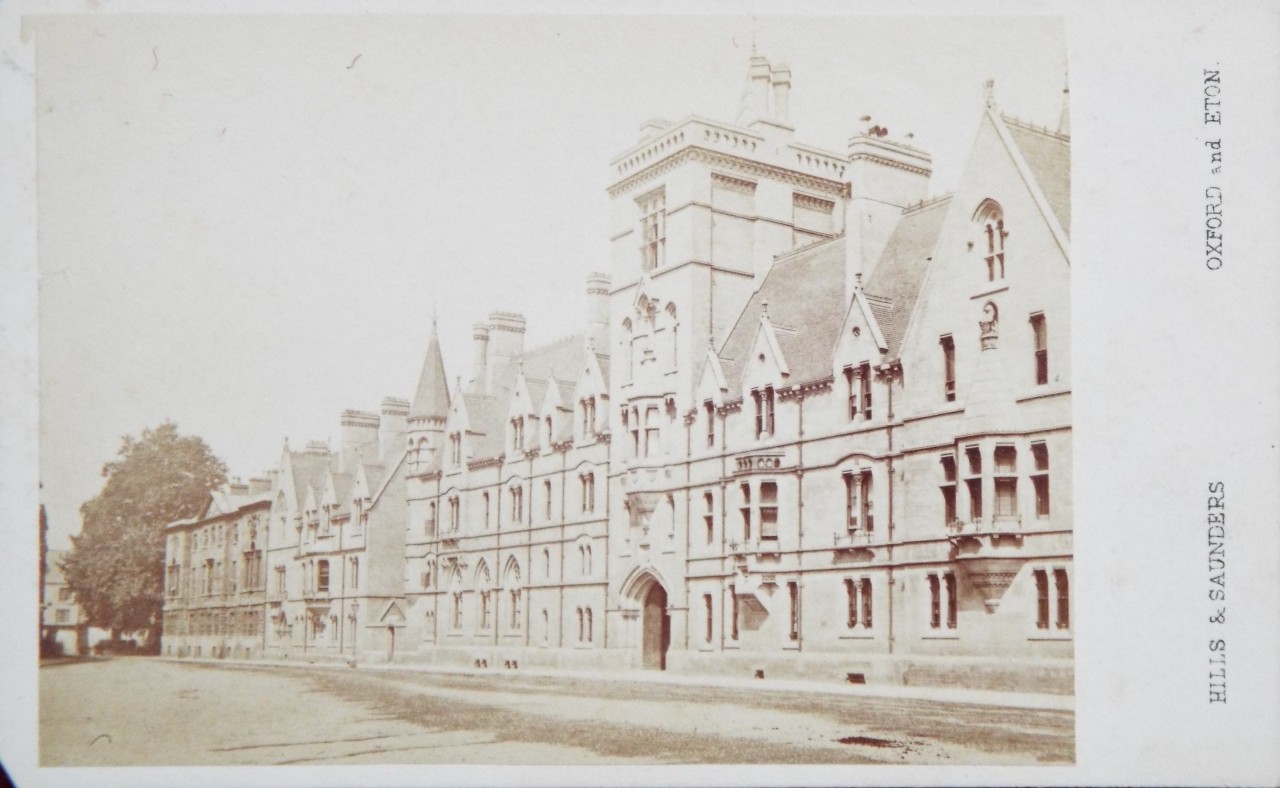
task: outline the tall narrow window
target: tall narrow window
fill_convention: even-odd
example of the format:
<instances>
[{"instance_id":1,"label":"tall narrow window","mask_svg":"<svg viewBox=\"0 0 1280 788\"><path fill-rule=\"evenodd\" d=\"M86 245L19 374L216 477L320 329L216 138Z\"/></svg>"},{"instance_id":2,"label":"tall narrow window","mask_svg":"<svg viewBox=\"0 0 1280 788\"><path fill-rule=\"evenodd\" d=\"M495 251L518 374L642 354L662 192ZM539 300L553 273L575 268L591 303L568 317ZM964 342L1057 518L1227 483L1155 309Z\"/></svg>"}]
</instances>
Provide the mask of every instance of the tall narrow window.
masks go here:
<instances>
[{"instance_id":1,"label":"tall narrow window","mask_svg":"<svg viewBox=\"0 0 1280 788\"><path fill-rule=\"evenodd\" d=\"M956 505L956 494L957 472L954 454L946 454L941 457L941 462L943 477L943 483L939 486L943 497L944 511L944 526L950 527L957 518Z\"/></svg>"},{"instance_id":2,"label":"tall narrow window","mask_svg":"<svg viewBox=\"0 0 1280 788\"><path fill-rule=\"evenodd\" d=\"M706 446L709 448L715 448L715 407L711 400L704 401L705 426L706 430Z\"/></svg>"},{"instance_id":3,"label":"tall narrow window","mask_svg":"<svg viewBox=\"0 0 1280 788\"><path fill-rule=\"evenodd\" d=\"M358 589L359 585L359 561L358 557L351 557L351 567L352 589Z\"/></svg>"},{"instance_id":4,"label":"tall narrow window","mask_svg":"<svg viewBox=\"0 0 1280 788\"><path fill-rule=\"evenodd\" d=\"M995 475L994 479L995 501L995 517L1009 519L1016 518L1018 513L1017 503L1016 450L1013 446L1001 445L995 447Z\"/></svg>"},{"instance_id":5,"label":"tall narrow window","mask_svg":"<svg viewBox=\"0 0 1280 788\"><path fill-rule=\"evenodd\" d=\"M870 535L874 530L874 512L872 496L873 491L871 470L867 469L860 474L860 481L862 489L860 516L863 530Z\"/></svg>"},{"instance_id":6,"label":"tall narrow window","mask_svg":"<svg viewBox=\"0 0 1280 788\"><path fill-rule=\"evenodd\" d=\"M437 504L433 501L428 503L428 511L424 531L427 536L433 536L435 531L437 518Z\"/></svg>"},{"instance_id":7,"label":"tall narrow window","mask_svg":"<svg viewBox=\"0 0 1280 788\"><path fill-rule=\"evenodd\" d=\"M957 612L958 606L956 577L954 573L949 572L945 574L943 579L947 598L947 614L946 625L948 629L955 629L957 625Z\"/></svg>"},{"instance_id":8,"label":"tall narrow window","mask_svg":"<svg viewBox=\"0 0 1280 788\"><path fill-rule=\"evenodd\" d=\"M987 200L979 210L979 221L982 225L982 231L985 237L985 251L984 260L988 283L1004 279L1005 275L1005 250L1004 245L1008 234L1004 227L1002 211L998 204Z\"/></svg>"},{"instance_id":9,"label":"tall narrow window","mask_svg":"<svg viewBox=\"0 0 1280 788\"><path fill-rule=\"evenodd\" d=\"M454 497L449 499L450 509L450 530L455 533L460 529L460 504L458 498Z\"/></svg>"},{"instance_id":10,"label":"tall narrow window","mask_svg":"<svg viewBox=\"0 0 1280 788\"><path fill-rule=\"evenodd\" d=\"M790 617L789 636L790 640L795 641L799 641L800 631L800 600L799 587L797 582L792 581L787 584L789 596L789 619Z\"/></svg>"},{"instance_id":11,"label":"tall narrow window","mask_svg":"<svg viewBox=\"0 0 1280 788\"><path fill-rule=\"evenodd\" d=\"M731 604L731 640L736 641L739 639L739 627L738 623L739 615L739 602L736 593L736 587L730 584L729 589Z\"/></svg>"},{"instance_id":12,"label":"tall narrow window","mask_svg":"<svg viewBox=\"0 0 1280 788\"><path fill-rule=\"evenodd\" d=\"M583 609L579 607L575 611L577 627L577 638L579 642L583 642L585 639L585 618Z\"/></svg>"},{"instance_id":13,"label":"tall narrow window","mask_svg":"<svg viewBox=\"0 0 1280 788\"><path fill-rule=\"evenodd\" d=\"M869 629L872 627L872 614L873 608L872 587L870 578L862 578L860 582L861 592L861 604L862 624L864 628Z\"/></svg>"},{"instance_id":14,"label":"tall narrow window","mask_svg":"<svg viewBox=\"0 0 1280 788\"><path fill-rule=\"evenodd\" d=\"M316 591L323 593L327 593L329 589L330 572L329 561L321 559L317 564L317 572Z\"/></svg>"},{"instance_id":15,"label":"tall narrow window","mask_svg":"<svg viewBox=\"0 0 1280 788\"><path fill-rule=\"evenodd\" d=\"M586 638L586 642L593 642L593 610L589 607L584 610L585 616Z\"/></svg>"},{"instance_id":16,"label":"tall narrow window","mask_svg":"<svg viewBox=\"0 0 1280 788\"><path fill-rule=\"evenodd\" d=\"M843 371L846 383L847 401L847 417L849 421L854 421L859 410L858 405L858 395L859 391L856 380L856 375L853 367L845 367Z\"/></svg>"},{"instance_id":17,"label":"tall narrow window","mask_svg":"<svg viewBox=\"0 0 1280 788\"><path fill-rule=\"evenodd\" d=\"M550 447L554 440L552 416L548 415L543 419L543 441L548 448Z\"/></svg>"},{"instance_id":18,"label":"tall narrow window","mask_svg":"<svg viewBox=\"0 0 1280 788\"><path fill-rule=\"evenodd\" d=\"M865 421L871 419L872 415L872 390L871 369L870 364L865 362L860 365L858 370L860 387L860 402L862 417Z\"/></svg>"},{"instance_id":19,"label":"tall narrow window","mask_svg":"<svg viewBox=\"0 0 1280 788\"><path fill-rule=\"evenodd\" d=\"M1055 568L1053 572L1057 600L1056 629L1070 629L1070 612L1068 578L1066 570L1061 568Z\"/></svg>"},{"instance_id":20,"label":"tall narrow window","mask_svg":"<svg viewBox=\"0 0 1280 788\"><path fill-rule=\"evenodd\" d=\"M712 642L713 636L713 598L711 594L704 594L703 598L704 602L705 617L704 640L708 644Z\"/></svg>"},{"instance_id":21,"label":"tall narrow window","mask_svg":"<svg viewBox=\"0 0 1280 788\"><path fill-rule=\"evenodd\" d=\"M714 537L714 497L712 492L706 491L703 496L705 505L703 518L704 520L706 544L712 544Z\"/></svg>"},{"instance_id":22,"label":"tall narrow window","mask_svg":"<svg viewBox=\"0 0 1280 788\"><path fill-rule=\"evenodd\" d=\"M1050 612L1049 584L1047 573L1042 569L1033 570L1033 574L1036 590L1037 605L1036 610L1036 625L1038 629L1045 629L1049 628Z\"/></svg>"},{"instance_id":23,"label":"tall narrow window","mask_svg":"<svg viewBox=\"0 0 1280 788\"><path fill-rule=\"evenodd\" d=\"M764 416L762 408L762 394L757 390L752 390L751 395L754 407L755 427L755 435L758 440L762 436L764 428Z\"/></svg>"},{"instance_id":24,"label":"tall narrow window","mask_svg":"<svg viewBox=\"0 0 1280 788\"><path fill-rule=\"evenodd\" d=\"M966 458L968 463L968 477L966 483L969 495L970 509L969 515L972 522L980 522L983 516L982 471L980 448L976 446L970 446L965 449Z\"/></svg>"},{"instance_id":25,"label":"tall narrow window","mask_svg":"<svg viewBox=\"0 0 1280 788\"><path fill-rule=\"evenodd\" d=\"M750 486L747 482L740 485L742 500L740 511L742 518L742 534L744 542L749 542L752 537L751 494Z\"/></svg>"},{"instance_id":26,"label":"tall narrow window","mask_svg":"<svg viewBox=\"0 0 1280 788\"><path fill-rule=\"evenodd\" d=\"M663 265L665 240L665 192L660 189L641 198L638 202L641 214L642 266L644 270L651 270Z\"/></svg>"},{"instance_id":27,"label":"tall narrow window","mask_svg":"<svg viewBox=\"0 0 1280 788\"><path fill-rule=\"evenodd\" d=\"M479 606L479 628L483 630L488 629L490 624L490 591L484 590L478 594Z\"/></svg>"},{"instance_id":28,"label":"tall narrow window","mask_svg":"<svg viewBox=\"0 0 1280 788\"><path fill-rule=\"evenodd\" d=\"M482 493L483 515L482 528L487 529L489 526L491 510L491 504L490 495L487 491Z\"/></svg>"},{"instance_id":29,"label":"tall narrow window","mask_svg":"<svg viewBox=\"0 0 1280 788\"><path fill-rule=\"evenodd\" d=\"M1034 472L1031 477L1035 492L1036 504L1036 516L1040 518L1046 518L1050 516L1049 461L1047 445L1043 441L1030 444L1034 463Z\"/></svg>"},{"instance_id":30,"label":"tall narrow window","mask_svg":"<svg viewBox=\"0 0 1280 788\"><path fill-rule=\"evenodd\" d=\"M773 386L767 386L764 391L764 427L766 435L770 437L775 434L775 394Z\"/></svg>"},{"instance_id":31,"label":"tall narrow window","mask_svg":"<svg viewBox=\"0 0 1280 788\"><path fill-rule=\"evenodd\" d=\"M511 420L512 434L512 449L516 452L522 452L524 449L524 419L520 417Z\"/></svg>"},{"instance_id":32,"label":"tall narrow window","mask_svg":"<svg viewBox=\"0 0 1280 788\"><path fill-rule=\"evenodd\" d=\"M459 591L454 591L451 597L451 624L453 629L462 629L462 593Z\"/></svg>"},{"instance_id":33,"label":"tall narrow window","mask_svg":"<svg viewBox=\"0 0 1280 788\"><path fill-rule=\"evenodd\" d=\"M927 577L930 593L931 602L930 613L930 627L934 629L940 628L941 624L941 584L938 575L931 574Z\"/></svg>"},{"instance_id":34,"label":"tall narrow window","mask_svg":"<svg viewBox=\"0 0 1280 788\"><path fill-rule=\"evenodd\" d=\"M645 436L644 453L646 457L654 456L658 454L660 450L659 445L659 409L657 405L650 406L646 409L645 424Z\"/></svg>"},{"instance_id":35,"label":"tall narrow window","mask_svg":"<svg viewBox=\"0 0 1280 788\"><path fill-rule=\"evenodd\" d=\"M760 505L760 539L765 540L778 540L777 523L778 517L777 482L761 482L760 489L761 496Z\"/></svg>"},{"instance_id":36,"label":"tall narrow window","mask_svg":"<svg viewBox=\"0 0 1280 788\"><path fill-rule=\"evenodd\" d=\"M1048 383L1048 362L1047 331L1044 314L1036 313L1031 316L1030 320L1033 332L1035 353L1035 380L1037 385L1043 385Z\"/></svg>"},{"instance_id":37,"label":"tall narrow window","mask_svg":"<svg viewBox=\"0 0 1280 788\"><path fill-rule=\"evenodd\" d=\"M844 583L846 594L846 628L853 629L858 625L858 587L853 579L845 579Z\"/></svg>"},{"instance_id":38,"label":"tall narrow window","mask_svg":"<svg viewBox=\"0 0 1280 788\"><path fill-rule=\"evenodd\" d=\"M955 348L953 338L949 335L945 335L939 339L943 354L944 388L945 401L952 402L956 400L955 369Z\"/></svg>"},{"instance_id":39,"label":"tall narrow window","mask_svg":"<svg viewBox=\"0 0 1280 788\"><path fill-rule=\"evenodd\" d=\"M510 493L512 504L512 520L513 524L520 524L523 520L523 489L520 485L510 488Z\"/></svg>"},{"instance_id":40,"label":"tall narrow window","mask_svg":"<svg viewBox=\"0 0 1280 788\"><path fill-rule=\"evenodd\" d=\"M520 589L510 590L510 628L518 631L521 627L521 602L522 593Z\"/></svg>"},{"instance_id":41,"label":"tall narrow window","mask_svg":"<svg viewBox=\"0 0 1280 788\"><path fill-rule=\"evenodd\" d=\"M545 480L543 484L544 500L544 522L551 522L553 515L553 507L552 484L550 480Z\"/></svg>"}]
</instances>

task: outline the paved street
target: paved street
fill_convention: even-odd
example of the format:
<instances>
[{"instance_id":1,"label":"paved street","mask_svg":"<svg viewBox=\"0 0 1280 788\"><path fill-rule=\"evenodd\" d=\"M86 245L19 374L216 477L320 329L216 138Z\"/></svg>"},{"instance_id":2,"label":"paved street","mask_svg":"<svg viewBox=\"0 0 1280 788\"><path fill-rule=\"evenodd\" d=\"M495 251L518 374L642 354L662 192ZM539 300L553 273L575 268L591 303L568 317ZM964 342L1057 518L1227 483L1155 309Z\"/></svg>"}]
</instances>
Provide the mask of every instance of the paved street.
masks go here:
<instances>
[{"instance_id":1,"label":"paved street","mask_svg":"<svg viewBox=\"0 0 1280 788\"><path fill-rule=\"evenodd\" d=\"M1071 711L1022 709L896 698L624 681L601 681L511 674L455 675L402 670L334 669L196 664L137 658L54 665L40 671L40 757L43 766L248 764L421 763L633 764L638 763L1060 763L1074 760L1074 719Z\"/></svg>"}]
</instances>

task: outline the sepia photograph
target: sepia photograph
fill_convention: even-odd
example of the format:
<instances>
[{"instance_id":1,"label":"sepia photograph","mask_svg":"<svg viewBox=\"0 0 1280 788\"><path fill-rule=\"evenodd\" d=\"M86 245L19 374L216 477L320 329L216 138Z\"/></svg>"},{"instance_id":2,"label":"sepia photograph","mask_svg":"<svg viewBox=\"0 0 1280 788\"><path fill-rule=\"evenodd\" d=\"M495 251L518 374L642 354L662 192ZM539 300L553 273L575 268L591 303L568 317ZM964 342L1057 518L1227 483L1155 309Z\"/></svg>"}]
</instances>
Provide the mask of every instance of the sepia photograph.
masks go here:
<instances>
[{"instance_id":1,"label":"sepia photograph","mask_svg":"<svg viewBox=\"0 0 1280 788\"><path fill-rule=\"evenodd\" d=\"M1108 170L1134 118L1107 113L1100 78L1123 53L1066 11L827 13L496 12L333 10L102 13L93 3L8 19L27 60L5 54L5 80L25 80L30 97L33 449L27 462L38 487L39 539L22 537L39 641L17 637L30 670L32 775L63 785L112 774L197 784L785 784L1003 781L992 767L1022 767L1015 782L1074 782L1125 757L1098 748L1123 721L1162 716L1148 681L1182 703L1166 723L1240 731L1242 708L1275 718L1274 621L1276 583L1266 541L1226 543L1276 490L1256 452L1244 478L1210 449L1174 483L1152 459L1175 443L1210 445L1214 421L1142 442L1161 407L1172 357L1138 351L1175 322L1175 288L1220 307L1228 296L1178 274L1118 308L1154 268L1125 254L1138 239L1109 234L1127 210L1184 211L1192 270L1218 284L1240 271L1230 237L1236 143L1222 119L1234 72L1211 59L1176 72L1197 130L1183 145L1204 175L1174 209L1157 189L1140 209L1112 195L1133 177ZM1232 415L1265 443L1274 382ZM1267 283L1234 279L1241 314L1263 314ZM1125 750L1140 764L1190 740L1175 736ZM1160 334L1191 366L1219 350ZM1151 532L1176 506L1185 538ZM1072 114L1092 142L1073 158ZM1083 239L1072 271L1073 194ZM1227 721L1226 655L1231 654L1234 722Z\"/></svg>"},{"instance_id":2,"label":"sepia photograph","mask_svg":"<svg viewBox=\"0 0 1280 788\"><path fill-rule=\"evenodd\" d=\"M40 688L41 765L385 763L1071 763L1074 750L1069 88L1061 19L1011 18L980 39L981 20L523 17L328 19L68 16L37 21L43 484L50 535Z\"/></svg>"}]
</instances>

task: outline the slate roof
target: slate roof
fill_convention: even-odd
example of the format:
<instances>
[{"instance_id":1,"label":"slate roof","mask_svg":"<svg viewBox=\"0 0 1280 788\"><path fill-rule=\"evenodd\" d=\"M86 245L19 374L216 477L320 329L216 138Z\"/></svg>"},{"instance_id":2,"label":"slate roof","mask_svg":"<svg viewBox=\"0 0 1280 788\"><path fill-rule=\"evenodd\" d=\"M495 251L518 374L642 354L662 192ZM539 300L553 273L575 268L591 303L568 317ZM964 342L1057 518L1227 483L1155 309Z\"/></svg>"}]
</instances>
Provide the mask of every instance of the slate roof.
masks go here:
<instances>
[{"instance_id":1,"label":"slate roof","mask_svg":"<svg viewBox=\"0 0 1280 788\"><path fill-rule=\"evenodd\" d=\"M1004 118L1006 127L1023 156L1046 198L1054 214L1065 232L1070 233L1070 139L1048 131L1030 127L1012 118Z\"/></svg>"},{"instance_id":2,"label":"slate roof","mask_svg":"<svg viewBox=\"0 0 1280 788\"><path fill-rule=\"evenodd\" d=\"M950 196L905 211L887 242L878 264L863 284L864 294L888 346L888 358L897 357L936 245L943 223L951 204Z\"/></svg>"},{"instance_id":3,"label":"slate roof","mask_svg":"<svg viewBox=\"0 0 1280 788\"><path fill-rule=\"evenodd\" d=\"M840 237L811 244L777 258L758 290L750 298L719 351L731 399L739 396L743 371L757 332L761 314L767 300L769 317L776 329L780 347L790 368L790 382L797 383L818 380L830 374L831 354L844 317L844 238Z\"/></svg>"},{"instance_id":4,"label":"slate roof","mask_svg":"<svg viewBox=\"0 0 1280 788\"><path fill-rule=\"evenodd\" d=\"M472 432L481 434L471 444L470 459L485 459L501 455L505 449L505 425L517 374L523 371L534 408L540 406L549 381L555 380L558 385L568 386L569 394L565 402L572 402L572 386L580 377L586 361L583 334L575 334L528 351L512 360L500 379L495 381L491 395L463 394Z\"/></svg>"},{"instance_id":5,"label":"slate roof","mask_svg":"<svg viewBox=\"0 0 1280 788\"><path fill-rule=\"evenodd\" d=\"M297 504L300 509L305 506L307 486L316 487L318 494L323 488L324 476L333 461L333 455L328 453L302 452L294 452L290 451L289 455L297 498Z\"/></svg>"}]
</instances>

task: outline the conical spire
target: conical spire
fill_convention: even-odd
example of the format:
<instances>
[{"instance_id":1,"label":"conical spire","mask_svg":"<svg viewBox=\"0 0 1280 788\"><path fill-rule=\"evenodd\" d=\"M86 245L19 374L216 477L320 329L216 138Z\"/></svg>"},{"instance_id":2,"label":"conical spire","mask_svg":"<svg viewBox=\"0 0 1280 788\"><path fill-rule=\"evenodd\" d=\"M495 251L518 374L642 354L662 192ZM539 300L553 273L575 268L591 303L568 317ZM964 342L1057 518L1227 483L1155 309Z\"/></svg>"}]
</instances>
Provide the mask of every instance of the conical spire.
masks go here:
<instances>
[{"instance_id":1,"label":"conical spire","mask_svg":"<svg viewBox=\"0 0 1280 788\"><path fill-rule=\"evenodd\" d=\"M409 419L437 418L442 420L447 417L450 399L438 337L438 329L436 321L433 317L428 347L421 373L409 413Z\"/></svg>"}]
</instances>

